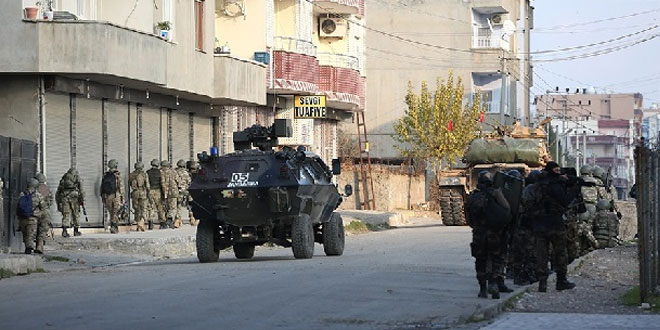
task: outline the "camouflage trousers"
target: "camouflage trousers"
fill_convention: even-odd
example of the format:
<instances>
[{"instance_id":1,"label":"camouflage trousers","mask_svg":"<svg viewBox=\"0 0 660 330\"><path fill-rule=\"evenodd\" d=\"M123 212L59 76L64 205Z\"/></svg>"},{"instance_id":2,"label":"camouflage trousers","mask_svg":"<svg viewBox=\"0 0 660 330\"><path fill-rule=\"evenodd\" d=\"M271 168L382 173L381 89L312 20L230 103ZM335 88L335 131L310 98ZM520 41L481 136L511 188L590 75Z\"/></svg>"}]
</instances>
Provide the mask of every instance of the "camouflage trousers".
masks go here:
<instances>
[{"instance_id":1,"label":"camouflage trousers","mask_svg":"<svg viewBox=\"0 0 660 330\"><path fill-rule=\"evenodd\" d=\"M566 230L553 230L535 233L536 245L535 251L537 263L536 266L536 273L539 280L547 280L549 273L548 266L550 246L551 244L553 253L552 260L552 265L556 272L558 277L565 277L567 273L568 258L567 255L567 241Z\"/></svg>"},{"instance_id":2,"label":"camouflage trousers","mask_svg":"<svg viewBox=\"0 0 660 330\"><path fill-rule=\"evenodd\" d=\"M108 213L110 220L111 225L119 225L119 216L121 209L122 205L122 201L120 197L116 194L108 194L110 195L105 195L103 199L103 203L105 208Z\"/></svg>"},{"instance_id":3,"label":"camouflage trousers","mask_svg":"<svg viewBox=\"0 0 660 330\"><path fill-rule=\"evenodd\" d=\"M189 219L190 225L194 226L197 224L197 220L195 219L189 204L190 199L189 194L185 193L186 194L180 194L179 197L179 208L184 208L187 210Z\"/></svg>"},{"instance_id":4,"label":"camouflage trousers","mask_svg":"<svg viewBox=\"0 0 660 330\"><path fill-rule=\"evenodd\" d=\"M23 242L26 248L35 249L35 241L37 234L38 219L35 217L31 217L29 218L19 218L19 225L23 238Z\"/></svg>"},{"instance_id":5,"label":"camouflage trousers","mask_svg":"<svg viewBox=\"0 0 660 330\"><path fill-rule=\"evenodd\" d=\"M162 199L160 190L152 190L149 192L150 206L150 214L149 219L154 219L152 218L157 217L157 223L164 224L166 219L165 210L163 203L163 199Z\"/></svg>"},{"instance_id":6,"label":"camouflage trousers","mask_svg":"<svg viewBox=\"0 0 660 330\"><path fill-rule=\"evenodd\" d=\"M580 252L580 238L578 234L578 221L574 216L569 216L566 226L566 233L567 241L566 245L567 255L567 262L570 263L578 257Z\"/></svg>"},{"instance_id":7,"label":"camouflage trousers","mask_svg":"<svg viewBox=\"0 0 660 330\"><path fill-rule=\"evenodd\" d=\"M599 244L593 233L593 226L589 223L582 221L578 222L578 235L580 243L580 250L579 257L589 252L599 248Z\"/></svg>"},{"instance_id":8,"label":"camouflage trousers","mask_svg":"<svg viewBox=\"0 0 660 330\"><path fill-rule=\"evenodd\" d=\"M131 202L132 200L132 205L134 212L138 230L140 229L144 229L145 220L147 219L148 209L148 199L145 197L140 198L136 197L132 197Z\"/></svg>"},{"instance_id":9,"label":"camouflage trousers","mask_svg":"<svg viewBox=\"0 0 660 330\"><path fill-rule=\"evenodd\" d=\"M62 203L60 209L63 217L62 222L62 226L67 228L72 226L77 228L81 225L79 225L80 211L80 205L77 198L72 200L65 198Z\"/></svg>"},{"instance_id":10,"label":"camouflage trousers","mask_svg":"<svg viewBox=\"0 0 660 330\"><path fill-rule=\"evenodd\" d=\"M180 219L180 213L179 208L178 197L169 197L164 200L165 202L165 207L167 215L166 216L167 219L171 219L173 221L177 219Z\"/></svg>"},{"instance_id":11,"label":"camouflage trousers","mask_svg":"<svg viewBox=\"0 0 660 330\"><path fill-rule=\"evenodd\" d=\"M510 250L512 257L512 263L513 273L515 278L527 280L535 278L536 269L535 246L535 239L534 234L530 228L520 227L514 233Z\"/></svg>"},{"instance_id":12,"label":"camouflage trousers","mask_svg":"<svg viewBox=\"0 0 660 330\"><path fill-rule=\"evenodd\" d=\"M507 233L503 230L495 231L483 228L473 228L472 237L472 241L470 245L472 255L475 259L475 264L476 276L479 281L490 280L494 280L503 277L505 262L505 249Z\"/></svg>"},{"instance_id":13,"label":"camouflage trousers","mask_svg":"<svg viewBox=\"0 0 660 330\"><path fill-rule=\"evenodd\" d=\"M39 217L38 220L36 239L41 241L45 241L47 237L50 227L51 220L50 213L49 211L45 211L43 216Z\"/></svg>"}]
</instances>

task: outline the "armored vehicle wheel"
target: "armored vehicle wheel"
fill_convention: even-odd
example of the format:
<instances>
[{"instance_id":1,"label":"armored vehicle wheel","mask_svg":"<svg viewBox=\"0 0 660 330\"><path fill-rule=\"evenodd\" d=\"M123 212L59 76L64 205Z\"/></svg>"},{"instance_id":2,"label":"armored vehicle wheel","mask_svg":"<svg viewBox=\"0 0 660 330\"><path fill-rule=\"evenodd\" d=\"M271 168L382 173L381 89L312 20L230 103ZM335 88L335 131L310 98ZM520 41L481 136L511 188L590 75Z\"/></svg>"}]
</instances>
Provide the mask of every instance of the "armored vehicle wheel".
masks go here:
<instances>
[{"instance_id":1,"label":"armored vehicle wheel","mask_svg":"<svg viewBox=\"0 0 660 330\"><path fill-rule=\"evenodd\" d=\"M217 262L219 258L219 250L215 248L214 243L214 233L216 228L213 222L206 220L202 220L197 228L196 237L196 248L197 252L198 260L203 263L213 262Z\"/></svg>"},{"instance_id":2,"label":"armored vehicle wheel","mask_svg":"<svg viewBox=\"0 0 660 330\"><path fill-rule=\"evenodd\" d=\"M255 246L254 244L244 243L235 243L233 246L233 250L236 258L241 259L249 259L253 257L254 256Z\"/></svg>"},{"instance_id":3,"label":"armored vehicle wheel","mask_svg":"<svg viewBox=\"0 0 660 330\"><path fill-rule=\"evenodd\" d=\"M312 258L314 250L314 232L312 223L308 215L303 214L296 217L293 222L291 232L293 254L296 259L305 259Z\"/></svg>"},{"instance_id":4,"label":"armored vehicle wheel","mask_svg":"<svg viewBox=\"0 0 660 330\"><path fill-rule=\"evenodd\" d=\"M339 256L343 254L344 247L345 243L345 237L344 230L343 221L341 217L337 212L333 212L328 222L323 224L323 243L324 251L327 256Z\"/></svg>"}]
</instances>

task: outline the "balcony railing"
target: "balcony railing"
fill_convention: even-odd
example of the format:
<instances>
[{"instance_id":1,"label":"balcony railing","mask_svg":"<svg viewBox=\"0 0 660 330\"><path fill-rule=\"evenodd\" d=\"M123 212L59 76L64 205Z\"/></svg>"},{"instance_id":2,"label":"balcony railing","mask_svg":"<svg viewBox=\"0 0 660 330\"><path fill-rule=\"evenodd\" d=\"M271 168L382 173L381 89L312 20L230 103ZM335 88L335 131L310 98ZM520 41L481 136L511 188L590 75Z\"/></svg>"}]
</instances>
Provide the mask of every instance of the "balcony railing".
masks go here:
<instances>
[{"instance_id":1,"label":"balcony railing","mask_svg":"<svg viewBox=\"0 0 660 330\"><path fill-rule=\"evenodd\" d=\"M318 8L314 8L322 12L334 13L343 14L351 14L355 15L358 14L363 15L364 7L364 0L314 0L314 2L318 4Z\"/></svg>"},{"instance_id":2,"label":"balcony railing","mask_svg":"<svg viewBox=\"0 0 660 330\"><path fill-rule=\"evenodd\" d=\"M303 40L291 37L279 36L275 36L274 39L275 42L274 47L274 51L283 51L290 52L316 57L317 53L316 46L310 41Z\"/></svg>"},{"instance_id":3,"label":"balcony railing","mask_svg":"<svg viewBox=\"0 0 660 330\"><path fill-rule=\"evenodd\" d=\"M318 55L319 65L323 66L327 66L347 68L359 71L360 67L359 59L354 56L342 54L338 54L323 52L319 52Z\"/></svg>"}]
</instances>

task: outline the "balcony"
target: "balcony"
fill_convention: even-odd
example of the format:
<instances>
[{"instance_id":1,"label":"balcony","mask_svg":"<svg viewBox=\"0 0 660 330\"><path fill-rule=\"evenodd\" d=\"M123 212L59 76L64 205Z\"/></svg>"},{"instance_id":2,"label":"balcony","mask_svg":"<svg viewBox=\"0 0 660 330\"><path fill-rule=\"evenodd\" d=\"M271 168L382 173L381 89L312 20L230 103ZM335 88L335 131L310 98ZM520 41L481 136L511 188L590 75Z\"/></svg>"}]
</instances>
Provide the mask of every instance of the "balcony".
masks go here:
<instances>
[{"instance_id":1,"label":"balcony","mask_svg":"<svg viewBox=\"0 0 660 330\"><path fill-rule=\"evenodd\" d=\"M267 66L263 63L236 58L229 55L219 54L214 57L214 73L215 78L214 91L214 104L221 104L225 103L235 105L266 105L266 98L267 94L266 85L266 76Z\"/></svg>"},{"instance_id":2,"label":"balcony","mask_svg":"<svg viewBox=\"0 0 660 330\"><path fill-rule=\"evenodd\" d=\"M319 88L327 97L328 106L339 109L348 110L364 109L364 80L357 69L359 65L357 58L351 56L334 54L319 54L320 68Z\"/></svg>"},{"instance_id":3,"label":"balcony","mask_svg":"<svg viewBox=\"0 0 660 330\"><path fill-rule=\"evenodd\" d=\"M316 13L327 14L341 14L360 15L364 15L364 0L314 0L314 10Z\"/></svg>"},{"instance_id":4,"label":"balcony","mask_svg":"<svg viewBox=\"0 0 660 330\"><path fill-rule=\"evenodd\" d=\"M273 84L269 92L274 93L309 94L314 94L318 92L319 65L316 56L316 47L310 42L303 40L287 37L275 37L275 46L273 52Z\"/></svg>"},{"instance_id":5,"label":"balcony","mask_svg":"<svg viewBox=\"0 0 660 330\"><path fill-rule=\"evenodd\" d=\"M498 33L498 31L492 31L488 28L479 28L477 33L478 34L472 37L472 48L479 49L498 49L509 50L509 40L510 36L508 36L502 33Z\"/></svg>"}]
</instances>

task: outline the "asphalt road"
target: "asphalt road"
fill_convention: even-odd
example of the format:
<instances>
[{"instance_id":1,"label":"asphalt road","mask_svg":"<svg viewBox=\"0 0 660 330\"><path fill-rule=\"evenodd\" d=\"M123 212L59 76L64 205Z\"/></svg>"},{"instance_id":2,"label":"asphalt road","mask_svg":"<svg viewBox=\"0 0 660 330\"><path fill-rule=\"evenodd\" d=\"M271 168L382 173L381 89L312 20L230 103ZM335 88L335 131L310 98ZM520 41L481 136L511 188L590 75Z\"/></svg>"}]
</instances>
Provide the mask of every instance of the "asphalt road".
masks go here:
<instances>
[{"instance_id":1,"label":"asphalt road","mask_svg":"<svg viewBox=\"0 0 660 330\"><path fill-rule=\"evenodd\" d=\"M191 258L80 270L45 273L0 280L0 322L4 329L310 329L380 329L443 328L468 317L478 309L496 301L476 298L477 288L469 249L470 231L465 227L444 227L428 220L411 226L360 235L347 236L345 254L339 257L325 257L321 245L316 244L314 259L294 260L290 248L258 248L253 259L245 261L235 260L232 252L224 252L219 263L202 264Z\"/></svg>"}]
</instances>

